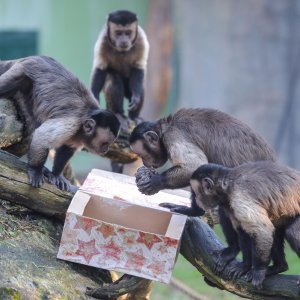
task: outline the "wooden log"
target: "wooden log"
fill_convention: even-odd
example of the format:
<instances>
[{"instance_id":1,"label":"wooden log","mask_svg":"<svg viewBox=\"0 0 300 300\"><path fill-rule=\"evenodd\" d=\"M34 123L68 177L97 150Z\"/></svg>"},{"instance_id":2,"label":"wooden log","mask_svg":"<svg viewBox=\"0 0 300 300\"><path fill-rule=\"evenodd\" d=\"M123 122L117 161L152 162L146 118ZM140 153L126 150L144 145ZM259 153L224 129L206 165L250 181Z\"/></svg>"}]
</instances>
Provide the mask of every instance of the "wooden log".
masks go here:
<instances>
[{"instance_id":1,"label":"wooden log","mask_svg":"<svg viewBox=\"0 0 300 300\"><path fill-rule=\"evenodd\" d=\"M72 197L75 190L73 192L65 192L60 190L55 186L46 183L45 182L41 188L34 188L28 185L28 181L26 167L26 163L22 162L19 158L7 152L0 150L0 198L12 202L19 204L49 216L54 216L63 219Z\"/></svg>"}]
</instances>

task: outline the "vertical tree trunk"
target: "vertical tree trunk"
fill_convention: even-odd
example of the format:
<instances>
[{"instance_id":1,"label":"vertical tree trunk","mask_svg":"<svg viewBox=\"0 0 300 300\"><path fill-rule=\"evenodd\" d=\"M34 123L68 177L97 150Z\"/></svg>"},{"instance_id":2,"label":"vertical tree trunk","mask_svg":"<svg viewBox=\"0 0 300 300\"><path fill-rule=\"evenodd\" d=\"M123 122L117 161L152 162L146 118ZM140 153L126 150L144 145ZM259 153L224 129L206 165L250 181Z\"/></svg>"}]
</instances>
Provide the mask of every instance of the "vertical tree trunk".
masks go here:
<instances>
[{"instance_id":1,"label":"vertical tree trunk","mask_svg":"<svg viewBox=\"0 0 300 300\"><path fill-rule=\"evenodd\" d=\"M142 112L143 117L146 119L154 119L159 117L167 100L171 81L171 69L172 37L172 27L171 8L172 4L170 0L166 0L162 1L158 0L151 0L149 3L149 9L148 22L146 30L150 45L150 52L147 73L146 98Z\"/></svg>"}]
</instances>

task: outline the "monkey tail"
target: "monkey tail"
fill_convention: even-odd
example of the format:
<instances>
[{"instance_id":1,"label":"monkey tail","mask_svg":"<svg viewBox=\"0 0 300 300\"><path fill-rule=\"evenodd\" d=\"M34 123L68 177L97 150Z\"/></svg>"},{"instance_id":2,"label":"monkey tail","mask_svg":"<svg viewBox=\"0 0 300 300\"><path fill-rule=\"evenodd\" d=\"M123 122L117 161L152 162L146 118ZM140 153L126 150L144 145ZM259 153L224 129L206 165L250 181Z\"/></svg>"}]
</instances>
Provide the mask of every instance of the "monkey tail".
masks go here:
<instances>
[{"instance_id":1,"label":"monkey tail","mask_svg":"<svg viewBox=\"0 0 300 300\"><path fill-rule=\"evenodd\" d=\"M1 61L0 59L0 76L8 70L10 69L13 63L14 62L8 61Z\"/></svg>"},{"instance_id":2,"label":"monkey tail","mask_svg":"<svg viewBox=\"0 0 300 300\"><path fill-rule=\"evenodd\" d=\"M300 257L300 216L297 216L293 222L286 228L285 233L285 237L288 242L293 250L296 252L299 257Z\"/></svg>"}]
</instances>

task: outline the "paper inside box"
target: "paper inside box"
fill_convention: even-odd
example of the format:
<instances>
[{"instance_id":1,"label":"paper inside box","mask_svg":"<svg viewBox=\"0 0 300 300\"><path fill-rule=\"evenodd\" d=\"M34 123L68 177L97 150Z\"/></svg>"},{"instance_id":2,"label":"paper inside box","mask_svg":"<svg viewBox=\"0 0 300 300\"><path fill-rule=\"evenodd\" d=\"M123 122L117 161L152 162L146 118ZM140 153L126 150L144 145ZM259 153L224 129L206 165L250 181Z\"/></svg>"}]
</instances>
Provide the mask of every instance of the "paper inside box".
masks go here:
<instances>
[{"instance_id":1,"label":"paper inside box","mask_svg":"<svg viewBox=\"0 0 300 300\"><path fill-rule=\"evenodd\" d=\"M179 242L186 220L186 216L179 215L114 199L107 198L78 191L73 198L68 210L58 257L59 258L111 270L119 271L138 276L167 283L169 282L176 258Z\"/></svg>"}]
</instances>

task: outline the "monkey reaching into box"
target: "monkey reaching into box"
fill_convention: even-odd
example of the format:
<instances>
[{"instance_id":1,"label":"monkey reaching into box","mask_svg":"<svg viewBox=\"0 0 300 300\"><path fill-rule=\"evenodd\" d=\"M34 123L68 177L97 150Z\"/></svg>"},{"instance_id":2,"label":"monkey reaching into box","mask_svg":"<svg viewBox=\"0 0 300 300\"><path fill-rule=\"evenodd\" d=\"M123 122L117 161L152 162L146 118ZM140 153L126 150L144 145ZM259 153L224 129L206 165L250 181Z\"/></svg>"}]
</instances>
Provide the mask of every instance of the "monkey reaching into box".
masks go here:
<instances>
[{"instance_id":1,"label":"monkey reaching into box","mask_svg":"<svg viewBox=\"0 0 300 300\"><path fill-rule=\"evenodd\" d=\"M270 275L287 270L287 265L278 265L284 255L284 237L300 258L300 173L290 168L266 161L260 161L243 164L234 168L228 168L215 164L207 164L200 167L193 173L190 181L192 190L192 200L196 206L204 210L216 207L226 207L230 213L229 218L238 235L240 245L243 255L244 273L248 272L247 277L256 288L261 288L266 275ZM274 265L268 268L269 261L272 257Z\"/></svg>"}]
</instances>

